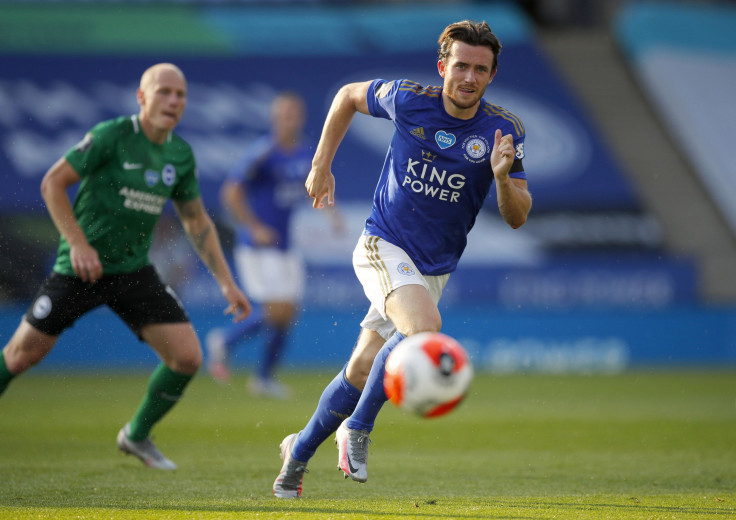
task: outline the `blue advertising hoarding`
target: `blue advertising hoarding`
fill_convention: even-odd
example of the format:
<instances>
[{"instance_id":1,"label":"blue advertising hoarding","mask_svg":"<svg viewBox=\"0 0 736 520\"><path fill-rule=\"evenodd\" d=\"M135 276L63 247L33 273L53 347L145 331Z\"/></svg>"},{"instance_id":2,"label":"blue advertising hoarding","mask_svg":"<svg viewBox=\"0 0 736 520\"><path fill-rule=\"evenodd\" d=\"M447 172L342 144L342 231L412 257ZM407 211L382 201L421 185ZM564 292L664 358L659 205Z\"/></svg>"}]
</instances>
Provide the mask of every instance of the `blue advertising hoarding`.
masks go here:
<instances>
[{"instance_id":1,"label":"blue advertising hoarding","mask_svg":"<svg viewBox=\"0 0 736 520\"><path fill-rule=\"evenodd\" d=\"M736 367L736 311L732 308L715 308L675 307L651 310L620 309L615 311L589 309L516 311L485 306L479 307L442 307L443 331L458 339L468 351L477 370L499 372L613 373L633 368L662 367L695 368ZM155 354L135 337L108 308L99 308L81 319L68 334L63 335L53 350L36 370L80 369L89 370L151 370L157 362ZM358 324L366 309L363 304L330 310L322 309L307 310L302 313L291 335L283 360L286 369L324 369L331 372L339 369L349 357L358 334ZM263 338L256 336L241 344L234 354L234 364L242 370L252 369L257 363ZM193 308L192 323L200 333L225 324L221 307ZM17 308L0 308L0 338L5 337L17 326L22 310Z\"/></svg>"}]
</instances>

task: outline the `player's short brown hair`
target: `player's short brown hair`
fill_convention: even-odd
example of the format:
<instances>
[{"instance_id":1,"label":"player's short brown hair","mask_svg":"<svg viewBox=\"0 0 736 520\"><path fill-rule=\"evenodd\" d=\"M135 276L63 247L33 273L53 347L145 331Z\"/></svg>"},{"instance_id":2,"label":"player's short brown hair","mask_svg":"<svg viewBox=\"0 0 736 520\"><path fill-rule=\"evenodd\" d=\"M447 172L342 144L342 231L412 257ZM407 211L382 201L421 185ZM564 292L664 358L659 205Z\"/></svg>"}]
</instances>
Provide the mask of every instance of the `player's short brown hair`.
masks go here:
<instances>
[{"instance_id":1,"label":"player's short brown hair","mask_svg":"<svg viewBox=\"0 0 736 520\"><path fill-rule=\"evenodd\" d=\"M460 41L469 45L478 46L486 46L492 51L494 55L492 71L496 70L498 62L498 57L502 47L500 42L485 21L481 22L477 22L470 20L465 20L448 25L441 34L438 40L439 47L438 56L441 61L445 62L449 56L453 41Z\"/></svg>"}]
</instances>

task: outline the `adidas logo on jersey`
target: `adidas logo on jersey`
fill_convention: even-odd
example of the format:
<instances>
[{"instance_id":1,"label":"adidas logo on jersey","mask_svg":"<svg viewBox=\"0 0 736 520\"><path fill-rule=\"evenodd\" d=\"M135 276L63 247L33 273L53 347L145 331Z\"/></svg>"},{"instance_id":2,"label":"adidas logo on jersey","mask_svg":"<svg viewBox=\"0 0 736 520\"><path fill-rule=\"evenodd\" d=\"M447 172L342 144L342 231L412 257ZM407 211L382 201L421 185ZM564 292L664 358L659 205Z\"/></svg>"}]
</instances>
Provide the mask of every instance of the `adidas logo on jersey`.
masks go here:
<instances>
[{"instance_id":1,"label":"adidas logo on jersey","mask_svg":"<svg viewBox=\"0 0 736 520\"><path fill-rule=\"evenodd\" d=\"M427 140L426 139L423 127L418 127L410 131L411 134L423 140Z\"/></svg>"}]
</instances>

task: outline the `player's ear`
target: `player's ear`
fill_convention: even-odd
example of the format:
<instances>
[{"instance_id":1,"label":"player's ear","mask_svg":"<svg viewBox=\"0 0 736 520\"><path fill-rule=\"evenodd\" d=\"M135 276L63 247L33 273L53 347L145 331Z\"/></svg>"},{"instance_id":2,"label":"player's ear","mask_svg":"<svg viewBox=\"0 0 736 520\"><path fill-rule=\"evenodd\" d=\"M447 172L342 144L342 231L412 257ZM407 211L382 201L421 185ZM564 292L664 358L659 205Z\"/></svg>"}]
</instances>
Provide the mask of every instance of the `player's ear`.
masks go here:
<instances>
[{"instance_id":1,"label":"player's ear","mask_svg":"<svg viewBox=\"0 0 736 520\"><path fill-rule=\"evenodd\" d=\"M445 75L445 65L443 60L438 60L437 65L439 75L444 79Z\"/></svg>"},{"instance_id":2,"label":"player's ear","mask_svg":"<svg viewBox=\"0 0 736 520\"><path fill-rule=\"evenodd\" d=\"M136 91L136 95L137 101L140 106L144 106L145 101L145 97L143 92L139 87Z\"/></svg>"},{"instance_id":3,"label":"player's ear","mask_svg":"<svg viewBox=\"0 0 736 520\"><path fill-rule=\"evenodd\" d=\"M489 85L492 82L496 74L498 69L496 67L495 71L494 69L490 75L488 83Z\"/></svg>"}]
</instances>

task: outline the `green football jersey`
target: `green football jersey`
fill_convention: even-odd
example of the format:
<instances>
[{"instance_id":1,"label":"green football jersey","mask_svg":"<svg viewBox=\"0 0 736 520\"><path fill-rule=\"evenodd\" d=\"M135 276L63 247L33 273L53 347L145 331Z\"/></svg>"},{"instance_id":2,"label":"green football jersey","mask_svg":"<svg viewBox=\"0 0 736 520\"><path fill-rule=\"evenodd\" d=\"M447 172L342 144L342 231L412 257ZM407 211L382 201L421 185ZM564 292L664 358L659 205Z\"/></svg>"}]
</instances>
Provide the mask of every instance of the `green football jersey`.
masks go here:
<instances>
[{"instance_id":1,"label":"green football jersey","mask_svg":"<svg viewBox=\"0 0 736 520\"><path fill-rule=\"evenodd\" d=\"M182 139L172 132L165 143L159 145L148 140L139 123L137 115L102 122L95 126L82 141L66 153L65 158L82 179L75 197L73 207L74 213L91 246L96 249L103 267L103 275L129 273L149 264L149 251L152 241L154 228L168 199L183 201L195 199L200 195L194 157L191 147ZM74 275L70 259L70 246L62 236L53 270L63 275Z\"/></svg>"}]
</instances>

